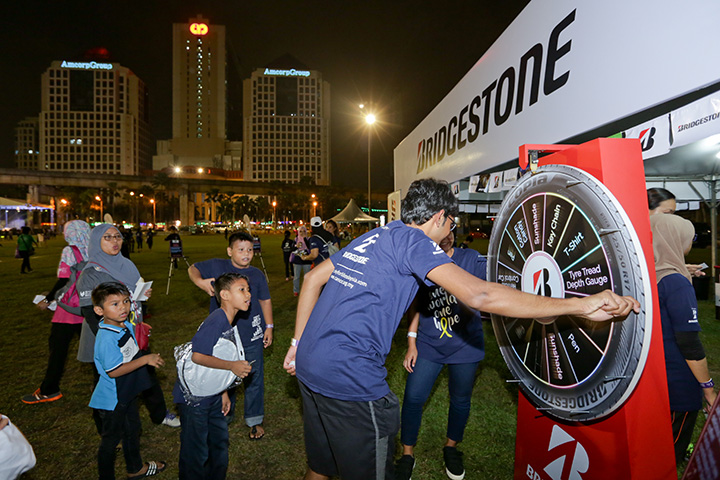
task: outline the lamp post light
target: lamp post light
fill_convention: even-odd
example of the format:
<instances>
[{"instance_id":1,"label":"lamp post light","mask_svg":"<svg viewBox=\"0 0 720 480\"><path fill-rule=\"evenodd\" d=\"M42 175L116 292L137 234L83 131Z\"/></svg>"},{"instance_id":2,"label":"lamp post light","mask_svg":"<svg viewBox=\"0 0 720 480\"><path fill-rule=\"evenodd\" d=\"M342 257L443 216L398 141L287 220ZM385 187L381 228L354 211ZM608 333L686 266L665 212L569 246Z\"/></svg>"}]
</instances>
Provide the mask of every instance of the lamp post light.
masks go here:
<instances>
[{"instance_id":1,"label":"lamp post light","mask_svg":"<svg viewBox=\"0 0 720 480\"><path fill-rule=\"evenodd\" d=\"M276 210L277 202L275 201L272 202L273 210L273 218L272 216L273 229L275 229L277 228L276 221Z\"/></svg>"},{"instance_id":2,"label":"lamp post light","mask_svg":"<svg viewBox=\"0 0 720 480\"><path fill-rule=\"evenodd\" d=\"M149 200L152 205L153 207L153 226L156 227L156 203L154 198Z\"/></svg>"},{"instance_id":3,"label":"lamp post light","mask_svg":"<svg viewBox=\"0 0 720 480\"><path fill-rule=\"evenodd\" d=\"M365 110L365 105L360 103L359 107L363 113L365 113L364 117L367 125L368 154L368 199L367 197L368 205L368 214L372 216L371 205L371 144L372 126L377 120L375 115Z\"/></svg>"},{"instance_id":4,"label":"lamp post light","mask_svg":"<svg viewBox=\"0 0 720 480\"><path fill-rule=\"evenodd\" d=\"M101 224L104 220L104 207L102 198L96 194L95 199L96 200L100 202L100 213L101 211L100 219Z\"/></svg>"}]
</instances>

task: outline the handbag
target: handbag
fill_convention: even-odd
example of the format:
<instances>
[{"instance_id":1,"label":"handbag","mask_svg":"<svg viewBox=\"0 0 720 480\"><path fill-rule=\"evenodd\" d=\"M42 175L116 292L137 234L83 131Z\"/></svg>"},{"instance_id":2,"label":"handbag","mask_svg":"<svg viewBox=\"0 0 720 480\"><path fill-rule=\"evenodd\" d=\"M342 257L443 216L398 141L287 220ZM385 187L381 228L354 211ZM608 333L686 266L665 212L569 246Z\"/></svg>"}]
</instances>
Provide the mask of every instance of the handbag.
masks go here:
<instances>
[{"instance_id":1,"label":"handbag","mask_svg":"<svg viewBox=\"0 0 720 480\"><path fill-rule=\"evenodd\" d=\"M142 322L135 325L135 333L137 345L140 350L149 350L149 338L151 334L152 327L146 323Z\"/></svg>"}]
</instances>

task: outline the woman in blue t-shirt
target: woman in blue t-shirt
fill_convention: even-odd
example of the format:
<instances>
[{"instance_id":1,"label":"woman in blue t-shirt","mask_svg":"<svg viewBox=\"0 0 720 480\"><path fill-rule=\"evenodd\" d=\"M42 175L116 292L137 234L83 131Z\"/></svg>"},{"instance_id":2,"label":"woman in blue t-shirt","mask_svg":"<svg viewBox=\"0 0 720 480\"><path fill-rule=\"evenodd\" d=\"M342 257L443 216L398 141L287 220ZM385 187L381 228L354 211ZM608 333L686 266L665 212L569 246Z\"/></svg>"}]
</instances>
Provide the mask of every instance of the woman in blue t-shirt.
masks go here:
<instances>
[{"instance_id":1,"label":"woman in blue t-shirt","mask_svg":"<svg viewBox=\"0 0 720 480\"><path fill-rule=\"evenodd\" d=\"M695 232L691 222L676 215L652 215L650 221L653 238L653 245L663 338L664 350L676 461L678 463L684 460L698 414L703 405L703 398L711 407L716 399L713 381L710 377L703 347L699 337L700 328L697 312L698 308L690 274L685 264L684 255L690 251Z\"/></svg>"},{"instance_id":2,"label":"woman in blue t-shirt","mask_svg":"<svg viewBox=\"0 0 720 480\"><path fill-rule=\"evenodd\" d=\"M484 358L483 328L479 313L461 304L440 286L421 288L410 310L411 322L408 332L408 349L403 364L408 372L402 408L401 441L403 445L403 455L396 465L396 479L410 479L414 463L413 453L420 427L423 407L443 366L448 365L450 403L446 440L443 452L447 475L452 479L461 480L465 472L462 460L462 453L457 450L457 445L462 439L469 415L475 375L479 362ZM455 238L452 230L447 237L440 242L440 246L457 265L472 274L484 280L486 276L486 259L473 249L454 249Z\"/></svg>"}]
</instances>

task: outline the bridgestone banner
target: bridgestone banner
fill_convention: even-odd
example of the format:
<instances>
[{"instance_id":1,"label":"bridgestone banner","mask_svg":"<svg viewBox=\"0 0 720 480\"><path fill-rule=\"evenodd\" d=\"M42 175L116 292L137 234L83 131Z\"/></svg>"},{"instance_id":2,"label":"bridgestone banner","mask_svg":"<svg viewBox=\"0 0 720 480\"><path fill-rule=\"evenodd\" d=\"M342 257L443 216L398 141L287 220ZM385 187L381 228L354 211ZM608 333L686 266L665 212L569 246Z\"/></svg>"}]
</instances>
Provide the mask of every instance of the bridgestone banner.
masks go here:
<instances>
[{"instance_id":1,"label":"bridgestone banner","mask_svg":"<svg viewBox=\"0 0 720 480\"><path fill-rule=\"evenodd\" d=\"M521 144L552 144L642 111L720 80L720 48L710 48L720 13L720 3L716 0L688 0L684 2L665 0L542 1L533 0L463 78L418 126L394 150L395 189L404 191L416 178L435 177L451 182L490 170L517 157ZM694 120L707 123L707 113Z\"/></svg>"},{"instance_id":2,"label":"bridgestone banner","mask_svg":"<svg viewBox=\"0 0 720 480\"><path fill-rule=\"evenodd\" d=\"M720 93L715 93L705 97L671 113L672 135L672 147L676 147L688 144L711 136L720 133Z\"/></svg>"}]
</instances>

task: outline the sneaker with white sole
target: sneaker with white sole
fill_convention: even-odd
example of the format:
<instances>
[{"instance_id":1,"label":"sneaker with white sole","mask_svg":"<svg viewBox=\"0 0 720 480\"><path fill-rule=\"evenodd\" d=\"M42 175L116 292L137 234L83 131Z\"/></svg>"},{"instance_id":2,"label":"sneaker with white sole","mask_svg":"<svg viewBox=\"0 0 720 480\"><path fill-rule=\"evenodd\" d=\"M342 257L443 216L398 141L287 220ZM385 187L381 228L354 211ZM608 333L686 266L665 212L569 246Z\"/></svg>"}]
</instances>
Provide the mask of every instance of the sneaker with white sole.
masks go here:
<instances>
[{"instance_id":1,"label":"sneaker with white sole","mask_svg":"<svg viewBox=\"0 0 720 480\"><path fill-rule=\"evenodd\" d=\"M410 455L403 455L398 461L395 465L395 480L411 480L413 470L415 461L414 457Z\"/></svg>"},{"instance_id":2,"label":"sneaker with white sole","mask_svg":"<svg viewBox=\"0 0 720 480\"><path fill-rule=\"evenodd\" d=\"M176 428L181 426L180 418L176 415L171 412L168 411L165 417L162 422L162 425L170 426L171 427Z\"/></svg>"},{"instance_id":3,"label":"sneaker with white sole","mask_svg":"<svg viewBox=\"0 0 720 480\"><path fill-rule=\"evenodd\" d=\"M446 467L446 475L452 480L463 480L465 475L465 471L462 459L462 452L458 451L456 447L445 446L443 449L444 462Z\"/></svg>"}]
</instances>

